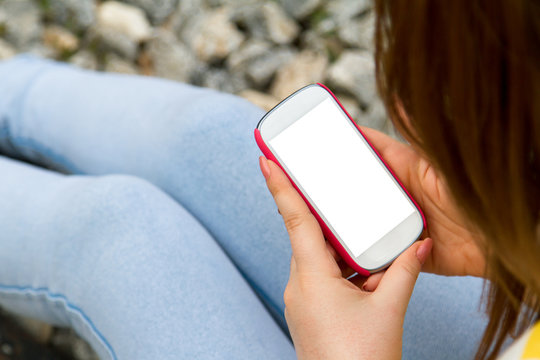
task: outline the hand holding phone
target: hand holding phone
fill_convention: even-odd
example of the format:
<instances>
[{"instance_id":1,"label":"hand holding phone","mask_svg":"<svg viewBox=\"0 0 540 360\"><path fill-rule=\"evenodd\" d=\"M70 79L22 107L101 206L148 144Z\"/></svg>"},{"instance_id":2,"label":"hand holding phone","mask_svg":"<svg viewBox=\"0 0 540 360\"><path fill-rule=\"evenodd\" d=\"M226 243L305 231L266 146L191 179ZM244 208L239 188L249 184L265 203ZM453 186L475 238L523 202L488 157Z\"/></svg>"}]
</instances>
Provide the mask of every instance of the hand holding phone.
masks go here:
<instances>
[{"instance_id":1,"label":"hand holding phone","mask_svg":"<svg viewBox=\"0 0 540 360\"><path fill-rule=\"evenodd\" d=\"M268 187L274 198L288 230L293 254L291 261L290 276L284 295L286 320L294 343L298 359L318 358L339 359L362 359L366 358L395 359L401 358L403 322L409 300L422 264L427 259L432 243L431 238L415 243L400 255L387 271L373 275L368 278L357 276L349 280L344 279L336 261L326 245L321 229L305 203L283 172L276 164L261 157L260 162ZM365 287L370 282L370 288Z\"/></svg>"},{"instance_id":2,"label":"hand holding phone","mask_svg":"<svg viewBox=\"0 0 540 360\"><path fill-rule=\"evenodd\" d=\"M266 157L272 160L282 168L305 201L320 225L326 237L340 255L354 270L363 275L385 268L417 239L423 228L423 215L392 173L386 166L355 124L328 89L321 84L307 86L288 97L263 117L255 131L256 141Z\"/></svg>"}]
</instances>

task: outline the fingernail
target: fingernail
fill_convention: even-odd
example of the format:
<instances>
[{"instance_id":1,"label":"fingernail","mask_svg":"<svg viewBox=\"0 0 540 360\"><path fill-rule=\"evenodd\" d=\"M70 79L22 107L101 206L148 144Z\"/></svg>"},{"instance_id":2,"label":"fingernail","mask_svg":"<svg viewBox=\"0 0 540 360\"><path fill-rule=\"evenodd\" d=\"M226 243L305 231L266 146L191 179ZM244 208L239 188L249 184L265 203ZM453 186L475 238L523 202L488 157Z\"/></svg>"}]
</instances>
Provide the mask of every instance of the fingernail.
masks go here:
<instances>
[{"instance_id":1,"label":"fingernail","mask_svg":"<svg viewBox=\"0 0 540 360\"><path fill-rule=\"evenodd\" d=\"M259 161L261 171L266 180L269 178L270 174L270 169L268 165L267 160L264 156L260 156Z\"/></svg>"},{"instance_id":2,"label":"fingernail","mask_svg":"<svg viewBox=\"0 0 540 360\"><path fill-rule=\"evenodd\" d=\"M422 265L424 264L430 252L431 248L431 239L425 239L422 243L418 248L416 254L416 255L418 259Z\"/></svg>"}]
</instances>

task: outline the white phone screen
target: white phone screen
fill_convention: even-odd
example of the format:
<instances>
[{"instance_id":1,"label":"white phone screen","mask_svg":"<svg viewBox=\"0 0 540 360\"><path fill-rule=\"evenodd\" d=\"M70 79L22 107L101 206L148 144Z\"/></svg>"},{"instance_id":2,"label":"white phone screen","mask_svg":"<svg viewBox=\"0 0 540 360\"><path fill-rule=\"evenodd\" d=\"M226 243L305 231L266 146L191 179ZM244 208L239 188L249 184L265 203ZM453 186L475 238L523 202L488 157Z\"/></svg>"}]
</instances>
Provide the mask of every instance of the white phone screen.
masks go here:
<instances>
[{"instance_id":1,"label":"white phone screen","mask_svg":"<svg viewBox=\"0 0 540 360\"><path fill-rule=\"evenodd\" d=\"M414 213L415 209L366 143L354 128L354 126L334 101L329 97L269 141L275 153L326 221L353 254L357 257L408 217Z\"/></svg>"}]
</instances>

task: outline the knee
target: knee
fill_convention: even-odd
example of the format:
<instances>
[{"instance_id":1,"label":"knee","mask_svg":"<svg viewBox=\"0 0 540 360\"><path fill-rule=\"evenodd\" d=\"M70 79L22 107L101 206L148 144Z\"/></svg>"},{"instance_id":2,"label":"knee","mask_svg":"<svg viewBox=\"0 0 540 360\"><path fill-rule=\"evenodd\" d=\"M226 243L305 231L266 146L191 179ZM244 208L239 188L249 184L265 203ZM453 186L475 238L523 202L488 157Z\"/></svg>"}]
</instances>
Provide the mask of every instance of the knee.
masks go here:
<instances>
[{"instance_id":1,"label":"knee","mask_svg":"<svg viewBox=\"0 0 540 360\"><path fill-rule=\"evenodd\" d=\"M145 180L133 176L123 175L110 175L98 177L77 179L72 186L68 187L70 192L69 203L64 206L64 211L68 211L67 218L63 225L88 241L77 242L88 250L97 250L104 247L117 246L119 242L149 242L152 233L156 238L154 243L165 238L160 233L175 225L179 216L179 212L185 211L166 194L158 188Z\"/></svg>"}]
</instances>

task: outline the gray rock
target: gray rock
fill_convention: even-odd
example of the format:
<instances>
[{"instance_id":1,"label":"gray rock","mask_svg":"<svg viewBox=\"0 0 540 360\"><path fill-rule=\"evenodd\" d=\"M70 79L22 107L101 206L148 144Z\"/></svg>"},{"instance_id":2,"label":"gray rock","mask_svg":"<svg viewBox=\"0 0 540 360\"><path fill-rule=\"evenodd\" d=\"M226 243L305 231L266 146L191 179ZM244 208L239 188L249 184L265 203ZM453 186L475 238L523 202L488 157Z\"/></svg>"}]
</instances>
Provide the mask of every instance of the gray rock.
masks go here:
<instances>
[{"instance_id":1,"label":"gray rock","mask_svg":"<svg viewBox=\"0 0 540 360\"><path fill-rule=\"evenodd\" d=\"M167 23L167 27L173 31L179 38L182 38L182 34L189 20L194 18L199 17L209 10L205 0L181 0L178 5L176 10L173 13Z\"/></svg>"},{"instance_id":2,"label":"gray rock","mask_svg":"<svg viewBox=\"0 0 540 360\"><path fill-rule=\"evenodd\" d=\"M55 22L64 26L73 31L79 31L87 29L95 20L95 0L54 0L46 2L49 5L48 12L52 17Z\"/></svg>"},{"instance_id":3,"label":"gray rock","mask_svg":"<svg viewBox=\"0 0 540 360\"><path fill-rule=\"evenodd\" d=\"M151 35L152 29L143 11L136 7L115 1L104 1L97 9L97 26L107 31L115 32L123 35L135 42L141 42L147 40Z\"/></svg>"},{"instance_id":4,"label":"gray rock","mask_svg":"<svg viewBox=\"0 0 540 360\"><path fill-rule=\"evenodd\" d=\"M280 3L287 12L292 16L297 19L303 19L310 15L322 4L322 0L279 0Z\"/></svg>"},{"instance_id":5,"label":"gray rock","mask_svg":"<svg viewBox=\"0 0 540 360\"><path fill-rule=\"evenodd\" d=\"M232 75L225 70L221 69L207 69L202 75L201 86L210 88L225 92L232 93L237 93L244 90L248 88L246 81L240 76Z\"/></svg>"},{"instance_id":6,"label":"gray rock","mask_svg":"<svg viewBox=\"0 0 540 360\"><path fill-rule=\"evenodd\" d=\"M337 24L341 24L371 9L371 0L332 0L327 2L325 8L329 15Z\"/></svg>"},{"instance_id":7,"label":"gray rock","mask_svg":"<svg viewBox=\"0 0 540 360\"><path fill-rule=\"evenodd\" d=\"M268 53L272 47L272 44L264 40L260 39L249 39L242 44L237 50L230 54L226 61L226 65L228 69L232 72L245 72L248 63L259 57Z\"/></svg>"},{"instance_id":8,"label":"gray rock","mask_svg":"<svg viewBox=\"0 0 540 360\"><path fill-rule=\"evenodd\" d=\"M374 14L372 13L360 18L351 19L346 22L339 28L338 35L340 40L347 45L356 48L374 50L374 41L375 19Z\"/></svg>"},{"instance_id":9,"label":"gray rock","mask_svg":"<svg viewBox=\"0 0 540 360\"><path fill-rule=\"evenodd\" d=\"M114 54L109 54L106 59L104 69L107 72L112 72L126 74L138 74L138 70L132 63L125 60Z\"/></svg>"},{"instance_id":10,"label":"gray rock","mask_svg":"<svg viewBox=\"0 0 540 360\"><path fill-rule=\"evenodd\" d=\"M246 69L246 74L249 80L251 80L254 85L259 88L263 88L268 85L268 84L273 77L277 70L289 63L295 57L295 52L289 48L285 47L272 50L248 63Z\"/></svg>"},{"instance_id":11,"label":"gray rock","mask_svg":"<svg viewBox=\"0 0 540 360\"><path fill-rule=\"evenodd\" d=\"M344 52L336 62L330 67L327 78L330 84L337 89L353 96L357 99L362 107L368 107L371 102L376 98L376 93L373 55L367 51L353 51L349 50Z\"/></svg>"},{"instance_id":12,"label":"gray rock","mask_svg":"<svg viewBox=\"0 0 540 360\"><path fill-rule=\"evenodd\" d=\"M7 41L11 43L16 47L22 49L26 48L40 39L42 28L39 9L34 1L26 0L4 0L0 2L0 25L3 29L4 35Z\"/></svg>"},{"instance_id":13,"label":"gray rock","mask_svg":"<svg viewBox=\"0 0 540 360\"><path fill-rule=\"evenodd\" d=\"M139 8L143 9L148 17L154 25L160 24L172 14L178 4L178 0L123 0L126 2Z\"/></svg>"},{"instance_id":14,"label":"gray rock","mask_svg":"<svg viewBox=\"0 0 540 360\"><path fill-rule=\"evenodd\" d=\"M289 44L296 38L300 30L299 26L285 12L276 2L262 2L254 4L240 7L235 11L233 16L235 21L241 26L247 28L251 36L269 40L277 44Z\"/></svg>"},{"instance_id":15,"label":"gray rock","mask_svg":"<svg viewBox=\"0 0 540 360\"><path fill-rule=\"evenodd\" d=\"M328 62L326 55L317 53L310 51L303 51L296 56L293 60L279 70L270 90L271 94L278 98L282 99L298 89L304 86L322 81L325 76L326 69Z\"/></svg>"},{"instance_id":16,"label":"gray rock","mask_svg":"<svg viewBox=\"0 0 540 360\"><path fill-rule=\"evenodd\" d=\"M148 54L152 61L154 68L154 74L160 77L183 82L187 82L197 67L197 61L195 57L191 52L187 46L177 40L175 36L170 32L165 30L158 30L155 35L148 43Z\"/></svg>"},{"instance_id":17,"label":"gray rock","mask_svg":"<svg viewBox=\"0 0 540 360\"><path fill-rule=\"evenodd\" d=\"M0 60L4 60L8 59L12 57L16 54L16 50L15 49L12 45L1 39L0 40Z\"/></svg>"},{"instance_id":18,"label":"gray rock","mask_svg":"<svg viewBox=\"0 0 540 360\"><path fill-rule=\"evenodd\" d=\"M98 63L96 58L94 54L87 50L81 50L76 53L70 58L68 62L79 67L91 70L98 70Z\"/></svg>"},{"instance_id":19,"label":"gray rock","mask_svg":"<svg viewBox=\"0 0 540 360\"><path fill-rule=\"evenodd\" d=\"M336 94L336 96L339 100L342 105L352 118L352 119L358 123L358 121L360 118L362 113L361 109L356 100L352 97L347 95L341 94Z\"/></svg>"},{"instance_id":20,"label":"gray rock","mask_svg":"<svg viewBox=\"0 0 540 360\"><path fill-rule=\"evenodd\" d=\"M388 119L384 105L380 99L376 98L370 105L367 111L361 116L358 119L359 124L385 132L389 131L388 130Z\"/></svg>"},{"instance_id":21,"label":"gray rock","mask_svg":"<svg viewBox=\"0 0 540 360\"><path fill-rule=\"evenodd\" d=\"M74 331L69 329L62 328L57 330L56 330L51 339L51 344L62 351L64 353L69 354L72 359L76 360L99 360L98 356L95 353L89 345L83 340L76 335Z\"/></svg>"},{"instance_id":22,"label":"gray rock","mask_svg":"<svg viewBox=\"0 0 540 360\"><path fill-rule=\"evenodd\" d=\"M244 35L238 31L230 19L230 13L228 8L223 7L203 14L190 20L182 33L182 38L189 46L199 59L206 62L213 62L225 59L229 54L237 49L244 40Z\"/></svg>"},{"instance_id":23,"label":"gray rock","mask_svg":"<svg viewBox=\"0 0 540 360\"><path fill-rule=\"evenodd\" d=\"M114 52L127 59L134 60L137 58L139 45L137 41L121 32L113 30L106 26L100 26L95 23L88 31L87 35L90 42L96 44L98 51L103 53Z\"/></svg>"}]
</instances>

